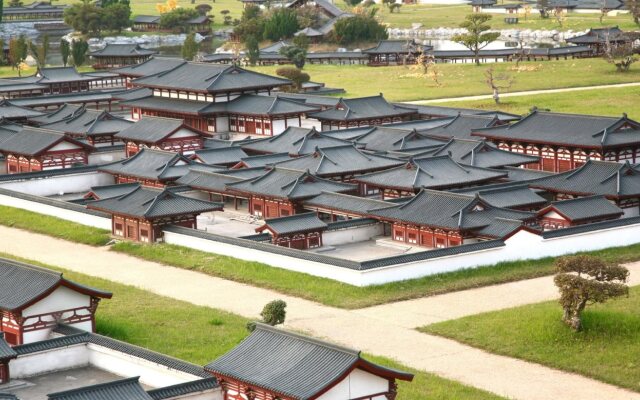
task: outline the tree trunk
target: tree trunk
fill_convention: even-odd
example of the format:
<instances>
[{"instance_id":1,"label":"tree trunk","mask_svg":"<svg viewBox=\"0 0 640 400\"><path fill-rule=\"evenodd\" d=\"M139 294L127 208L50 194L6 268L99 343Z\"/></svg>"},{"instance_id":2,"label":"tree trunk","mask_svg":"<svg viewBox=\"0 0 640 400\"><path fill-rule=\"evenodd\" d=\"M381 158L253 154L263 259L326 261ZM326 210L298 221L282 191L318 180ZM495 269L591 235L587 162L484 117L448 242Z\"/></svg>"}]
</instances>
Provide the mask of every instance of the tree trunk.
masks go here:
<instances>
[{"instance_id":1,"label":"tree trunk","mask_svg":"<svg viewBox=\"0 0 640 400\"><path fill-rule=\"evenodd\" d=\"M498 104L500 103L499 90L496 88L494 88L493 91L493 98L496 104Z\"/></svg>"}]
</instances>

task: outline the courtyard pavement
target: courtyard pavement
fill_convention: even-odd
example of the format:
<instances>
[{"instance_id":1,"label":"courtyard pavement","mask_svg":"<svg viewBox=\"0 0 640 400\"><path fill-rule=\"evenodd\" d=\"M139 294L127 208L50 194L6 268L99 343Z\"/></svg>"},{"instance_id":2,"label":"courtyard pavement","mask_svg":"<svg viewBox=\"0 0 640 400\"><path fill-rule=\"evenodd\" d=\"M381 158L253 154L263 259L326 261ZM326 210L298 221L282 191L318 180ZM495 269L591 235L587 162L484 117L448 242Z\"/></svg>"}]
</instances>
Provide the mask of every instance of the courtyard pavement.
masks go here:
<instances>
[{"instance_id":1,"label":"courtyard pavement","mask_svg":"<svg viewBox=\"0 0 640 400\"><path fill-rule=\"evenodd\" d=\"M297 330L369 353L391 358L411 367L433 373L513 399L536 400L578 399L583 400L640 400L640 394L579 375L560 371L537 364L492 354L451 340L418 332L412 328L430 323L467 315L553 299L557 294L549 277L528 280L357 310L345 310L334 308L264 289L142 260L102 248L96 248L11 228L0 226L0 252L66 268L70 270L141 288L165 296L199 305L225 310L249 318L256 318L264 304L277 298L288 302L286 328ZM640 284L640 263L629 264L633 284Z\"/></svg>"}]
</instances>

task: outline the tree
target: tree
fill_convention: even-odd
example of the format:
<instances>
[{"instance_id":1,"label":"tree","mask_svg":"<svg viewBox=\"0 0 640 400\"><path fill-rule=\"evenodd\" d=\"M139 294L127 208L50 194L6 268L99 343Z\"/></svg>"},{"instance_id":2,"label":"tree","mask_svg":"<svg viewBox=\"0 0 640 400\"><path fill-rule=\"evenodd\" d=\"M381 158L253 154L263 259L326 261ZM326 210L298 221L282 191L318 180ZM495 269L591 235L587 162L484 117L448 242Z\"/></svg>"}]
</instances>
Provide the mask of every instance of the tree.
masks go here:
<instances>
[{"instance_id":1,"label":"tree","mask_svg":"<svg viewBox=\"0 0 640 400\"><path fill-rule=\"evenodd\" d=\"M277 75L291 80L294 84L293 90L299 91L304 83L309 82L310 78L309 74L303 72L299 69L294 67L284 67L276 69L276 73Z\"/></svg>"},{"instance_id":2,"label":"tree","mask_svg":"<svg viewBox=\"0 0 640 400\"><path fill-rule=\"evenodd\" d=\"M86 60L86 55L89 47L87 42L82 39L74 39L71 44L71 52L73 64L76 67L83 65Z\"/></svg>"},{"instance_id":3,"label":"tree","mask_svg":"<svg viewBox=\"0 0 640 400\"><path fill-rule=\"evenodd\" d=\"M500 91L511 87L515 80L509 75L504 73L500 74L496 74L493 67L489 67L485 72L485 76L487 85L492 89L493 93L493 98L496 104L500 104Z\"/></svg>"},{"instance_id":4,"label":"tree","mask_svg":"<svg viewBox=\"0 0 640 400\"><path fill-rule=\"evenodd\" d=\"M530 16L532 9L531 5L525 5L523 8L523 13L525 21L527 21L529 16Z\"/></svg>"},{"instance_id":5,"label":"tree","mask_svg":"<svg viewBox=\"0 0 640 400\"><path fill-rule=\"evenodd\" d=\"M582 327L582 313L588 304L603 303L612 298L628 295L628 289L626 283L630 272L624 266L607 264L601 258L587 255L559 257L554 264L557 272L553 280L560 291L560 303L564 311L562 321L578 332Z\"/></svg>"},{"instance_id":6,"label":"tree","mask_svg":"<svg viewBox=\"0 0 640 400\"><path fill-rule=\"evenodd\" d=\"M26 38L24 35L20 35L20 36L16 38L12 38L9 43L9 61L13 69L17 69L20 77L20 65L26 58L28 54L28 46Z\"/></svg>"},{"instance_id":7,"label":"tree","mask_svg":"<svg viewBox=\"0 0 640 400\"><path fill-rule=\"evenodd\" d=\"M321 12L319 8L308 4L304 4L306 5L301 6L296 9L298 24L301 29L312 27L318 27L321 23L322 17Z\"/></svg>"},{"instance_id":8,"label":"tree","mask_svg":"<svg viewBox=\"0 0 640 400\"><path fill-rule=\"evenodd\" d=\"M640 26L640 0L626 0L625 3L626 6L633 19L634 23L635 23Z\"/></svg>"},{"instance_id":9,"label":"tree","mask_svg":"<svg viewBox=\"0 0 640 400\"><path fill-rule=\"evenodd\" d=\"M467 33L459 34L453 36L452 40L463 45L473 52L476 65L480 66L479 51L495 40L501 35L497 32L487 32L492 28L486 23L492 19L492 15L481 13L474 13L466 16L464 22L460 24L460 27L467 29Z\"/></svg>"},{"instance_id":10,"label":"tree","mask_svg":"<svg viewBox=\"0 0 640 400\"><path fill-rule=\"evenodd\" d=\"M9 5L9 7L19 7L23 6L23 2L19 0L10 0Z\"/></svg>"},{"instance_id":11,"label":"tree","mask_svg":"<svg viewBox=\"0 0 640 400\"><path fill-rule=\"evenodd\" d=\"M382 0L382 3L385 4L388 8L390 13L392 13L395 11L399 12L402 4L401 3L397 3L396 0Z\"/></svg>"},{"instance_id":12,"label":"tree","mask_svg":"<svg viewBox=\"0 0 640 400\"><path fill-rule=\"evenodd\" d=\"M0 0L0 22L2 22L3 13L4 5L4 0Z\"/></svg>"},{"instance_id":13,"label":"tree","mask_svg":"<svg viewBox=\"0 0 640 400\"><path fill-rule=\"evenodd\" d=\"M539 11L541 19L548 19L550 15L549 0L537 0L537 7Z\"/></svg>"},{"instance_id":14,"label":"tree","mask_svg":"<svg viewBox=\"0 0 640 400\"><path fill-rule=\"evenodd\" d=\"M293 39L293 45L306 51L308 51L308 49L310 45L310 41L307 35L303 34L302 34L295 36Z\"/></svg>"},{"instance_id":15,"label":"tree","mask_svg":"<svg viewBox=\"0 0 640 400\"><path fill-rule=\"evenodd\" d=\"M231 25L232 17L228 14L230 14L230 11L225 9L226 10L221 10L220 13L221 14L223 15L223 21L224 25Z\"/></svg>"},{"instance_id":16,"label":"tree","mask_svg":"<svg viewBox=\"0 0 640 400\"><path fill-rule=\"evenodd\" d=\"M62 58L63 64L66 68L69 59L70 53L70 45L68 41L64 39L61 39L60 44L60 50Z\"/></svg>"},{"instance_id":17,"label":"tree","mask_svg":"<svg viewBox=\"0 0 640 400\"><path fill-rule=\"evenodd\" d=\"M168 29L183 32L187 32L189 29L187 22L192 19L198 17L198 13L195 9L183 8L177 8L161 15L160 20L160 27L164 29Z\"/></svg>"},{"instance_id":18,"label":"tree","mask_svg":"<svg viewBox=\"0 0 640 400\"><path fill-rule=\"evenodd\" d=\"M263 39L264 25L264 20L262 17L262 11L258 6L252 5L248 5L244 10L239 24L234 29L234 33L243 43L248 36L253 36L256 40L260 41Z\"/></svg>"},{"instance_id":19,"label":"tree","mask_svg":"<svg viewBox=\"0 0 640 400\"><path fill-rule=\"evenodd\" d=\"M346 3L352 7L354 7L361 3L364 0L345 0L345 4Z\"/></svg>"},{"instance_id":20,"label":"tree","mask_svg":"<svg viewBox=\"0 0 640 400\"><path fill-rule=\"evenodd\" d=\"M295 10L287 8L279 8L274 11L271 14L264 24L263 38L275 41L292 37L294 33L298 31L299 27L297 17Z\"/></svg>"},{"instance_id":21,"label":"tree","mask_svg":"<svg viewBox=\"0 0 640 400\"><path fill-rule=\"evenodd\" d=\"M199 50L199 44L196 42L194 33L190 33L186 38L181 49L181 54L184 59L190 61L194 59L197 54Z\"/></svg>"},{"instance_id":22,"label":"tree","mask_svg":"<svg viewBox=\"0 0 640 400\"><path fill-rule=\"evenodd\" d=\"M388 38L388 34L385 26L381 25L379 21L375 18L378 9L374 7L367 9L363 9L358 12L352 17L339 19L335 24L332 34L333 41L343 45L347 45L358 42L371 42L383 40Z\"/></svg>"},{"instance_id":23,"label":"tree","mask_svg":"<svg viewBox=\"0 0 640 400\"><path fill-rule=\"evenodd\" d=\"M5 58L5 54L3 50L1 53L0 51L0 65L6 65L7 60ZM0 38L0 48L3 49L4 49L5 43L4 39ZM1 3L2 0L0 0Z\"/></svg>"},{"instance_id":24,"label":"tree","mask_svg":"<svg viewBox=\"0 0 640 400\"><path fill-rule=\"evenodd\" d=\"M195 7L195 8L198 13L202 16L205 16L212 11L213 7L211 5L207 4L200 4Z\"/></svg>"},{"instance_id":25,"label":"tree","mask_svg":"<svg viewBox=\"0 0 640 400\"><path fill-rule=\"evenodd\" d=\"M89 0L83 0L80 2L72 5L65 9L64 14L64 22L73 27L73 29L80 32L84 35L90 32L95 33L99 32L104 23L104 11Z\"/></svg>"},{"instance_id":26,"label":"tree","mask_svg":"<svg viewBox=\"0 0 640 400\"><path fill-rule=\"evenodd\" d=\"M297 68L302 69L305 65L307 53L306 49L295 46L284 46L279 50L279 54L285 57L293 63Z\"/></svg>"},{"instance_id":27,"label":"tree","mask_svg":"<svg viewBox=\"0 0 640 400\"><path fill-rule=\"evenodd\" d=\"M105 29L112 31L116 31L119 33L124 29L130 26L131 22L130 19L131 13L131 9L129 5L124 3L116 3L118 4L113 4L103 9L104 30Z\"/></svg>"},{"instance_id":28,"label":"tree","mask_svg":"<svg viewBox=\"0 0 640 400\"><path fill-rule=\"evenodd\" d=\"M605 39L604 55L603 56L607 62L616 66L617 72L627 72L630 68L632 64L638 61L638 57L635 55L635 51L632 40L627 43L619 44L612 44L609 39L608 34Z\"/></svg>"},{"instance_id":29,"label":"tree","mask_svg":"<svg viewBox=\"0 0 640 400\"><path fill-rule=\"evenodd\" d=\"M260 53L258 40L252 35L246 38L245 42L246 54L248 62L251 66L255 66L259 58Z\"/></svg>"},{"instance_id":30,"label":"tree","mask_svg":"<svg viewBox=\"0 0 640 400\"><path fill-rule=\"evenodd\" d=\"M567 15L566 11L560 8L556 8L554 11L554 18L561 28L565 26L564 25L567 19Z\"/></svg>"},{"instance_id":31,"label":"tree","mask_svg":"<svg viewBox=\"0 0 640 400\"><path fill-rule=\"evenodd\" d=\"M286 309L287 305L285 301L281 300L275 300L266 304L260 314L262 318L264 323L273 326L285 323L286 313Z\"/></svg>"}]
</instances>

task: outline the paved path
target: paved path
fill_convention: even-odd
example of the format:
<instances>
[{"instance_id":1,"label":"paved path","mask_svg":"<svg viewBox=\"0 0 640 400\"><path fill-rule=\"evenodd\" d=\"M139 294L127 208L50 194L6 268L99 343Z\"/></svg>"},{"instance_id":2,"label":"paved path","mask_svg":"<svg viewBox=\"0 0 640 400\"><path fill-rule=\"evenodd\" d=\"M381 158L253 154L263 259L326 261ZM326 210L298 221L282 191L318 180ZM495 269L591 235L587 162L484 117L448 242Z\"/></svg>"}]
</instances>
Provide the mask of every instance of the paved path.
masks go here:
<instances>
[{"instance_id":1,"label":"paved path","mask_svg":"<svg viewBox=\"0 0 640 400\"><path fill-rule=\"evenodd\" d=\"M398 319L398 313L393 312L395 305L375 307L356 311L336 309L263 289L224 280L199 273L161 265L110 251L106 248L95 248L2 226L0 230L0 252L59 266L75 271L142 288L158 294L197 304L225 310L254 319L266 302L279 298L288 302L287 328L299 330L363 351L395 359L406 365L446 377L514 399L539 400L577 399L584 400L640 400L640 394L632 392L574 374L566 373L535 364L492 354L446 339L417 332L409 327L434 319L419 311L425 307L439 307L443 310L452 308L452 317L485 310L503 308L516 303L513 299L527 293L527 299L517 302L545 300L552 297L554 292L540 289L545 285L544 278L407 302L403 302L417 318L413 323L404 319ZM445 311L435 312L436 320L444 320ZM639 269L634 266L634 279Z\"/></svg>"},{"instance_id":2,"label":"paved path","mask_svg":"<svg viewBox=\"0 0 640 400\"><path fill-rule=\"evenodd\" d=\"M629 83L602 85L565 88L536 90L513 92L503 93L499 94L501 99L511 97L556 93L591 90L629 87L640 86L640 82L633 82ZM482 95L458 97L444 98L425 100L410 101L404 103L411 104L418 104L416 105L439 103L446 102L465 101L484 100L493 98L491 94L487 95Z\"/></svg>"}]
</instances>

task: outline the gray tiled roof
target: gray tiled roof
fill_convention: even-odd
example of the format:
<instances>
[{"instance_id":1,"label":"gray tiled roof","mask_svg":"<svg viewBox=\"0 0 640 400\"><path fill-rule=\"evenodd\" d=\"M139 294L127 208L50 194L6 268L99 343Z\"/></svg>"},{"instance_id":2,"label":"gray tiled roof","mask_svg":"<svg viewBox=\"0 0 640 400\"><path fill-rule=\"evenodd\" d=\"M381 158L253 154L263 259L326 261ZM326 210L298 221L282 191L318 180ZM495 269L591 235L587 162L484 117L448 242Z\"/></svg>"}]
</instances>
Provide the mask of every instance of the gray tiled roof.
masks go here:
<instances>
[{"instance_id":1,"label":"gray tiled roof","mask_svg":"<svg viewBox=\"0 0 640 400\"><path fill-rule=\"evenodd\" d=\"M508 173L508 179L511 181L524 181L550 176L555 174L555 173L547 171L528 169L517 167L505 167L502 169Z\"/></svg>"},{"instance_id":2,"label":"gray tiled roof","mask_svg":"<svg viewBox=\"0 0 640 400\"><path fill-rule=\"evenodd\" d=\"M96 198L101 200L110 198L119 197L129 193L141 186L141 183L135 183L115 184L111 185L97 186L91 187L89 194L93 194Z\"/></svg>"},{"instance_id":3,"label":"gray tiled roof","mask_svg":"<svg viewBox=\"0 0 640 400\"><path fill-rule=\"evenodd\" d=\"M407 203L393 207L370 211L371 215L385 219L423 226L466 231L473 231L479 235L497 238L502 238L522 225L522 221L531 219L536 215L533 213L496 207L478 197L424 189Z\"/></svg>"},{"instance_id":4,"label":"gray tiled roof","mask_svg":"<svg viewBox=\"0 0 640 400\"><path fill-rule=\"evenodd\" d=\"M240 147L227 147L229 148L207 149L199 150L195 151L195 156L205 164L212 165L218 165L237 164L243 158L248 156Z\"/></svg>"},{"instance_id":5,"label":"gray tiled roof","mask_svg":"<svg viewBox=\"0 0 640 400\"><path fill-rule=\"evenodd\" d=\"M260 155L247 157L242 158L240 161L245 168L249 168L262 167L269 165L277 164L277 163L291 159L288 153L275 153L271 154Z\"/></svg>"},{"instance_id":6,"label":"gray tiled roof","mask_svg":"<svg viewBox=\"0 0 640 400\"><path fill-rule=\"evenodd\" d=\"M165 71L135 79L133 83L138 86L159 87L212 93L265 88L273 88L292 84L289 80L246 70L236 66L227 66L202 63L187 62Z\"/></svg>"},{"instance_id":7,"label":"gray tiled roof","mask_svg":"<svg viewBox=\"0 0 640 400\"><path fill-rule=\"evenodd\" d=\"M161 400L179 398L179 396L184 396L193 393L202 392L214 389L219 386L215 378L211 377L209 378L205 378L189 382L164 387L147 391L153 400Z\"/></svg>"},{"instance_id":8,"label":"gray tiled roof","mask_svg":"<svg viewBox=\"0 0 640 400\"><path fill-rule=\"evenodd\" d=\"M580 146L600 149L608 146L640 144L640 124L625 117L620 118L573 114L568 114L534 111L521 120L513 124L483 129L475 129L473 135L513 141L521 141L527 143L556 144L565 145L573 147Z\"/></svg>"},{"instance_id":9,"label":"gray tiled roof","mask_svg":"<svg viewBox=\"0 0 640 400\"><path fill-rule=\"evenodd\" d=\"M300 232L327 230L327 224L318 218L317 214L313 212L309 212L307 213L298 214L277 218L267 219L262 227L256 229L256 231L261 232L267 229L278 235L282 235Z\"/></svg>"},{"instance_id":10,"label":"gray tiled roof","mask_svg":"<svg viewBox=\"0 0 640 400\"><path fill-rule=\"evenodd\" d=\"M49 67L45 68L39 68L35 76L39 84L46 84L68 82L89 81L98 79L96 77L85 74L78 73L75 67Z\"/></svg>"},{"instance_id":11,"label":"gray tiled roof","mask_svg":"<svg viewBox=\"0 0 640 400\"><path fill-rule=\"evenodd\" d=\"M364 149L375 151L397 151L420 148L436 148L446 144L445 140L437 138L429 137L420 134L414 130L410 130L386 127L387 126L377 126L371 128L369 132L357 138L356 145L364 145Z\"/></svg>"},{"instance_id":12,"label":"gray tiled roof","mask_svg":"<svg viewBox=\"0 0 640 400\"><path fill-rule=\"evenodd\" d=\"M71 134L83 135L88 137L109 134L114 134L134 124L133 122L112 114L103 110L94 110L83 108L77 111L70 116L62 120L56 122L40 125L44 128L66 133Z\"/></svg>"},{"instance_id":13,"label":"gray tiled roof","mask_svg":"<svg viewBox=\"0 0 640 400\"><path fill-rule=\"evenodd\" d=\"M154 96L151 94L143 97L137 97L119 102L119 105L127 107L136 107L146 109L171 111L181 113L187 113L201 115L210 114L224 107L223 105L219 106L212 103L201 101L187 100ZM216 109L211 110L213 104Z\"/></svg>"},{"instance_id":14,"label":"gray tiled roof","mask_svg":"<svg viewBox=\"0 0 640 400\"><path fill-rule=\"evenodd\" d=\"M318 106L323 107L334 107L340 102L340 98L329 96L322 96L304 93L282 93L278 96L285 98L289 98L306 104Z\"/></svg>"},{"instance_id":15,"label":"gray tiled roof","mask_svg":"<svg viewBox=\"0 0 640 400\"><path fill-rule=\"evenodd\" d=\"M22 130L0 142L0 152L33 156L38 155L59 143L65 141L73 144L84 149L92 149L92 147L68 137L63 134L52 130L36 128L25 126Z\"/></svg>"},{"instance_id":16,"label":"gray tiled roof","mask_svg":"<svg viewBox=\"0 0 640 400\"><path fill-rule=\"evenodd\" d=\"M98 170L120 175L132 176L163 181L168 180L176 179L188 172L188 166L194 163L182 155L172 152L145 148L133 156L120 162L101 166Z\"/></svg>"},{"instance_id":17,"label":"gray tiled roof","mask_svg":"<svg viewBox=\"0 0 640 400\"><path fill-rule=\"evenodd\" d=\"M42 112L16 105L12 102L8 100L0 100L0 119L18 119L31 118L41 116L45 113Z\"/></svg>"},{"instance_id":18,"label":"gray tiled roof","mask_svg":"<svg viewBox=\"0 0 640 400\"><path fill-rule=\"evenodd\" d=\"M471 136L471 131L478 129L493 126L500 121L493 115L484 116L476 115L467 115L459 114L449 122L441 126L426 130L421 131L423 134L447 139L451 138L474 139L478 140L480 138Z\"/></svg>"},{"instance_id":19,"label":"gray tiled roof","mask_svg":"<svg viewBox=\"0 0 640 400\"><path fill-rule=\"evenodd\" d=\"M49 293L61 284L66 284L75 287L85 289L94 295L102 297L111 297L110 293L90 288L86 288L65 279L61 273L7 259L0 258L0 309L9 311L18 310L28 305L32 302Z\"/></svg>"},{"instance_id":20,"label":"gray tiled roof","mask_svg":"<svg viewBox=\"0 0 640 400\"><path fill-rule=\"evenodd\" d=\"M17 357L17 354L7 342L5 341L3 332L0 332L0 361L3 361L11 359ZM0 394L0 399L2 398Z\"/></svg>"},{"instance_id":21,"label":"gray tiled roof","mask_svg":"<svg viewBox=\"0 0 640 400\"><path fill-rule=\"evenodd\" d=\"M620 40L625 41L629 40L625 33L617 27L611 27L609 28L605 28L591 29L585 34L566 39L567 43L580 44L605 44L607 39L612 42ZM610 0L610 2L614 2L620 6L621 2L617 0ZM597 9L603 8L601 0L596 2L601 5ZM611 7L610 9L617 8L615 7Z\"/></svg>"},{"instance_id":22,"label":"gray tiled roof","mask_svg":"<svg viewBox=\"0 0 640 400\"><path fill-rule=\"evenodd\" d=\"M434 46L418 44L414 39L405 40L407 39L398 39L394 40L385 40L379 41L375 47L363 50L363 53L368 54L407 54L412 53L427 52L434 48L432 47Z\"/></svg>"},{"instance_id":23,"label":"gray tiled roof","mask_svg":"<svg viewBox=\"0 0 640 400\"><path fill-rule=\"evenodd\" d=\"M19 398L12 394L6 393L0 393L0 400L20 400Z\"/></svg>"},{"instance_id":24,"label":"gray tiled roof","mask_svg":"<svg viewBox=\"0 0 640 400\"><path fill-rule=\"evenodd\" d=\"M258 177L239 182L227 184L227 188L232 191L290 199L302 199L315 196L325 191L334 192L353 192L357 190L357 185L348 184L322 179L302 171L286 169L278 167L274 167L264 174Z\"/></svg>"},{"instance_id":25,"label":"gray tiled roof","mask_svg":"<svg viewBox=\"0 0 640 400\"><path fill-rule=\"evenodd\" d=\"M466 165L462 165L456 162L448 156L439 156L414 159L402 166L357 177L356 181L374 186L386 188L394 188L404 190L418 190L422 188L439 189L473 185L506 177L505 172Z\"/></svg>"},{"instance_id":26,"label":"gray tiled roof","mask_svg":"<svg viewBox=\"0 0 640 400\"><path fill-rule=\"evenodd\" d=\"M144 116L133 124L129 124L113 137L121 139L137 141L147 143L157 143L168 137L181 128L190 131L200 136L204 136L203 133L185 124L183 119Z\"/></svg>"},{"instance_id":27,"label":"gray tiled roof","mask_svg":"<svg viewBox=\"0 0 640 400\"><path fill-rule=\"evenodd\" d=\"M453 160L463 164L488 168L498 168L508 166L517 166L530 163L535 163L539 161L539 157L502 150L497 148L493 145L484 141L457 139L453 138L446 144L435 151L429 151L427 154L431 156L450 155Z\"/></svg>"},{"instance_id":28,"label":"gray tiled roof","mask_svg":"<svg viewBox=\"0 0 640 400\"><path fill-rule=\"evenodd\" d=\"M224 171L218 168L201 165L195 165L190 167L188 173L178 179L176 183L182 185L186 185L198 189L221 193L225 192L227 188L227 184L241 181L263 175L266 171L262 168L256 168L233 170Z\"/></svg>"},{"instance_id":29,"label":"gray tiled roof","mask_svg":"<svg viewBox=\"0 0 640 400\"><path fill-rule=\"evenodd\" d=\"M262 153L279 153L286 152L293 156L309 154L314 152L318 148L330 147L351 144L347 141L326 136L312 128L289 127L280 134L269 138L255 141L242 145L245 150Z\"/></svg>"},{"instance_id":30,"label":"gray tiled roof","mask_svg":"<svg viewBox=\"0 0 640 400\"><path fill-rule=\"evenodd\" d=\"M489 111L481 109L474 109L455 107L449 107L427 104L423 105L404 103L396 103L396 104L410 108L414 108L418 111L420 115L427 116L431 118L454 117L461 115L474 115L495 116L501 121L511 121L520 119L521 116L504 112L496 111Z\"/></svg>"},{"instance_id":31,"label":"gray tiled roof","mask_svg":"<svg viewBox=\"0 0 640 400\"><path fill-rule=\"evenodd\" d=\"M513 208L541 206L546 204L548 201L526 185L522 184L509 186L500 186L503 184L499 184L494 187L486 187L482 186L465 189L456 190L453 192L458 193L472 195L478 194L480 197L496 207Z\"/></svg>"},{"instance_id":32,"label":"gray tiled roof","mask_svg":"<svg viewBox=\"0 0 640 400\"><path fill-rule=\"evenodd\" d=\"M550 210L554 210L571 221L576 222L607 217L614 217L623 215L624 211L603 196L590 196L574 199L552 202L550 206L541 211L538 215L543 215Z\"/></svg>"},{"instance_id":33,"label":"gray tiled roof","mask_svg":"<svg viewBox=\"0 0 640 400\"><path fill-rule=\"evenodd\" d=\"M313 209L317 207L322 208L342 211L359 215L366 215L368 211L375 209L380 209L386 207L394 206L395 204L381 200L361 197L357 196L331 192L324 192L306 201L303 203L305 207Z\"/></svg>"},{"instance_id":34,"label":"gray tiled roof","mask_svg":"<svg viewBox=\"0 0 640 400\"><path fill-rule=\"evenodd\" d=\"M29 118L30 122L40 125L45 124L57 122L72 117L76 113L77 113L85 107L81 105L68 104L64 104L58 109L47 114L35 117Z\"/></svg>"},{"instance_id":35,"label":"gray tiled roof","mask_svg":"<svg viewBox=\"0 0 640 400\"><path fill-rule=\"evenodd\" d=\"M622 197L640 197L640 166L632 164L589 160L586 164L574 170L541 178L528 182L531 187L539 188L555 192L583 195L604 195L611 198Z\"/></svg>"},{"instance_id":36,"label":"gray tiled roof","mask_svg":"<svg viewBox=\"0 0 640 400\"><path fill-rule=\"evenodd\" d=\"M381 94L377 96L345 99L343 97L338 104L334 108L310 114L309 117L320 120L343 121L352 121L390 117L396 117L414 115L418 114L415 109L388 103Z\"/></svg>"},{"instance_id":37,"label":"gray tiled roof","mask_svg":"<svg viewBox=\"0 0 640 400\"><path fill-rule=\"evenodd\" d=\"M152 400L152 397L145 392L139 381L139 377L129 378L80 388L62 392L54 393L48 395L48 400Z\"/></svg>"},{"instance_id":38,"label":"gray tiled roof","mask_svg":"<svg viewBox=\"0 0 640 400\"><path fill-rule=\"evenodd\" d=\"M149 219L159 218L168 216L190 214L199 214L205 212L222 210L224 204L211 202L183 196L175 193L168 189L162 190L140 187L124 195L117 197L94 201L87 204L87 208L114 214L121 214L140 218Z\"/></svg>"},{"instance_id":39,"label":"gray tiled roof","mask_svg":"<svg viewBox=\"0 0 640 400\"><path fill-rule=\"evenodd\" d=\"M288 332L258 323L253 333L228 353L206 366L206 370L242 381L299 400L304 400L312 398L356 366L361 363L371 364L361 358L359 352L308 337ZM411 379L411 375L396 371L386 370L391 374L401 379Z\"/></svg>"},{"instance_id":40,"label":"gray tiled roof","mask_svg":"<svg viewBox=\"0 0 640 400\"><path fill-rule=\"evenodd\" d=\"M93 57L125 57L129 56L133 57L148 56L156 54L156 51L141 48L138 44L118 44L108 43L102 49L90 52L89 55Z\"/></svg>"},{"instance_id":41,"label":"gray tiled roof","mask_svg":"<svg viewBox=\"0 0 640 400\"><path fill-rule=\"evenodd\" d=\"M150 15L138 15L133 18L133 23L158 24L159 24L160 20L160 16Z\"/></svg>"},{"instance_id":42,"label":"gray tiled roof","mask_svg":"<svg viewBox=\"0 0 640 400\"><path fill-rule=\"evenodd\" d=\"M386 169L403 164L404 162L394 158L365 153L352 145L329 147L317 149L314 153L277 164L285 168L308 171L315 175L324 176L333 176L347 174L355 174Z\"/></svg>"},{"instance_id":43,"label":"gray tiled roof","mask_svg":"<svg viewBox=\"0 0 640 400\"><path fill-rule=\"evenodd\" d=\"M142 63L134 65L114 69L113 72L124 75L138 77L150 75L170 70L187 62L183 59L179 58L161 57L155 56Z\"/></svg>"},{"instance_id":44,"label":"gray tiled roof","mask_svg":"<svg viewBox=\"0 0 640 400\"><path fill-rule=\"evenodd\" d=\"M54 95L39 96L33 97L17 98L11 100L14 104L25 107L55 106L56 105L60 106L66 103L88 103L103 102L114 99L113 98L114 93L119 92L119 90L106 90L102 91L94 91L70 93Z\"/></svg>"}]
</instances>

